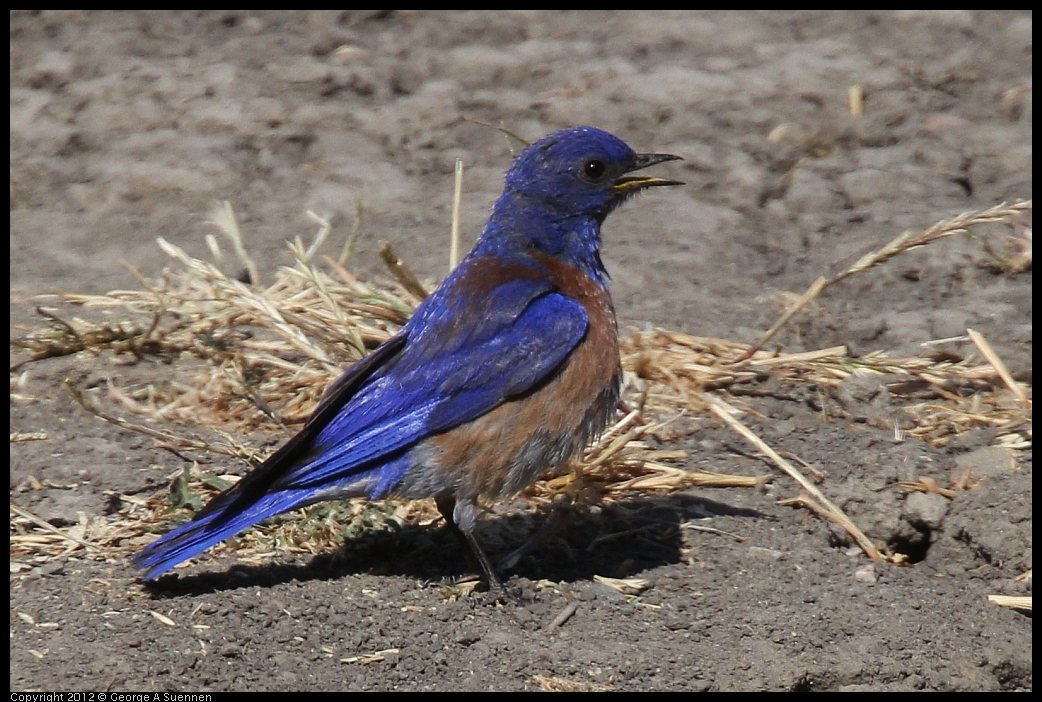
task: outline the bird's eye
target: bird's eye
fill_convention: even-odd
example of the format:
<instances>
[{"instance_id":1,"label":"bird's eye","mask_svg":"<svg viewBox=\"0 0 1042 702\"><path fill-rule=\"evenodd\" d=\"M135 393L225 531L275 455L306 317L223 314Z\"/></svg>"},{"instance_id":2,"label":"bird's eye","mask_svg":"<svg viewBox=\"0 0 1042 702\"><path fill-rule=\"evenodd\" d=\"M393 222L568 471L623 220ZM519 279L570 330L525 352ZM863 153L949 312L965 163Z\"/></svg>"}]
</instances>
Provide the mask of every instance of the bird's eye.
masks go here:
<instances>
[{"instance_id":1,"label":"bird's eye","mask_svg":"<svg viewBox=\"0 0 1042 702\"><path fill-rule=\"evenodd\" d=\"M606 172L607 168L604 162L598 159L589 159L582 164L582 174L588 181L597 182L602 179Z\"/></svg>"}]
</instances>

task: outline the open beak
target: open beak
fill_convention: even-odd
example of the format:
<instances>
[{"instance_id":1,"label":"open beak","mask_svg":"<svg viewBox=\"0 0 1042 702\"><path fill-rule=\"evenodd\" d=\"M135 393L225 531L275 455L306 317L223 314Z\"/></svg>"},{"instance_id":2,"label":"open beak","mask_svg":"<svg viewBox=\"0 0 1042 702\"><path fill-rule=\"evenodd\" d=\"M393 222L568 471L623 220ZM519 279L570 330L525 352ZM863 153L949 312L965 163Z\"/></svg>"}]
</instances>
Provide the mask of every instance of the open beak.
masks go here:
<instances>
[{"instance_id":1,"label":"open beak","mask_svg":"<svg viewBox=\"0 0 1042 702\"><path fill-rule=\"evenodd\" d=\"M684 182L643 175L624 175L613 182L613 192L618 197L624 197L649 187L662 186L683 185ZM640 170L662 162L682 160L679 156L664 154L638 154L635 163L631 171Z\"/></svg>"}]
</instances>

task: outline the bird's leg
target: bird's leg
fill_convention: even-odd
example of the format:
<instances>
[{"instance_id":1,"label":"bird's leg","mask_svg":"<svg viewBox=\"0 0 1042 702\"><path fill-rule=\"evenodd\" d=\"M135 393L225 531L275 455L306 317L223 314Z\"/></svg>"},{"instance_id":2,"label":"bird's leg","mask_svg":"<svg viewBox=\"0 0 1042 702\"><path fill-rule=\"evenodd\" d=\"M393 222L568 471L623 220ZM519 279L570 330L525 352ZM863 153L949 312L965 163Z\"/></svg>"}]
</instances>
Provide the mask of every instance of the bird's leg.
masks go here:
<instances>
[{"instance_id":1,"label":"bird's leg","mask_svg":"<svg viewBox=\"0 0 1042 702\"><path fill-rule=\"evenodd\" d=\"M485 578L490 591L499 594L504 592L502 584L495 572L488 557L474 535L475 515L476 509L474 505L468 502L458 503L453 495L446 493L440 493L435 499L438 508L450 528L467 548L472 556L476 559Z\"/></svg>"}]
</instances>

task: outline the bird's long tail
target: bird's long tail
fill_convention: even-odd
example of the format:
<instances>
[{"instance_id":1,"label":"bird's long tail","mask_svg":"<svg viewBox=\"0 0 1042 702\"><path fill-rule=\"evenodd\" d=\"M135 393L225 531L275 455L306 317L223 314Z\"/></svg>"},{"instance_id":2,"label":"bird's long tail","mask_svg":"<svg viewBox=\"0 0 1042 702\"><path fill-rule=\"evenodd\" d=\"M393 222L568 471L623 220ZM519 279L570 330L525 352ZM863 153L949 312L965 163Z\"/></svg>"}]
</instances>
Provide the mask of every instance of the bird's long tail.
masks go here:
<instances>
[{"instance_id":1,"label":"bird's long tail","mask_svg":"<svg viewBox=\"0 0 1042 702\"><path fill-rule=\"evenodd\" d=\"M153 579L179 563L200 553L210 547L267 518L305 505L313 501L314 490L291 490L264 495L254 502L240 507L233 502L224 509L206 510L192 521L182 525L153 542L133 558L134 566L147 571L145 575L146 579Z\"/></svg>"}]
</instances>

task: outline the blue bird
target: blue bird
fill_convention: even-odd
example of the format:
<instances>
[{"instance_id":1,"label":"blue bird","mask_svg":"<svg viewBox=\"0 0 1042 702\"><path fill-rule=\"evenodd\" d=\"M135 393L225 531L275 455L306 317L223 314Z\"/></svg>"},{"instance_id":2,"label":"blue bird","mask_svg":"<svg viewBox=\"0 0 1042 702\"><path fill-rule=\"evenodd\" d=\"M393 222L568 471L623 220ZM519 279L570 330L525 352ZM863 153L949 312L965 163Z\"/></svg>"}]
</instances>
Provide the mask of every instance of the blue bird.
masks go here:
<instances>
[{"instance_id":1,"label":"blue bird","mask_svg":"<svg viewBox=\"0 0 1042 702\"><path fill-rule=\"evenodd\" d=\"M622 376L615 314L600 253L602 223L610 212L631 196L649 187L683 184L632 172L680 157L664 154L638 154L614 135L591 127L575 127L551 134L522 150L505 177L505 187L476 246L435 292L424 301L400 332L343 374L328 389L301 431L235 486L216 497L190 521L151 543L133 561L150 579L268 517L320 501L359 497L375 500L393 495L408 499L433 498L450 527L470 547L492 591L503 587L473 532L483 504L519 492L550 468L561 468L606 428L617 407Z\"/></svg>"}]
</instances>

